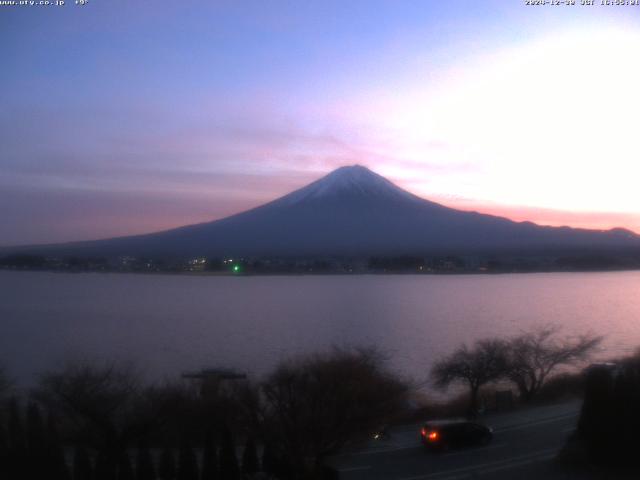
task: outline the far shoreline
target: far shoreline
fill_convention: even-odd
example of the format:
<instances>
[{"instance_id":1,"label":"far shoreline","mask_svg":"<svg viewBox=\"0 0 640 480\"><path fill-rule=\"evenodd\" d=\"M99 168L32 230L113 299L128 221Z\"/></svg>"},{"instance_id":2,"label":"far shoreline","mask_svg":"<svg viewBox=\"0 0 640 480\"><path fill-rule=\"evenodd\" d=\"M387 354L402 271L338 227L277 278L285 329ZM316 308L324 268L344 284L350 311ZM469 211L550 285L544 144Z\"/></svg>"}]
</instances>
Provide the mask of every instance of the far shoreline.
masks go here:
<instances>
[{"instance_id":1,"label":"far shoreline","mask_svg":"<svg viewBox=\"0 0 640 480\"><path fill-rule=\"evenodd\" d=\"M214 277L235 278L274 277L326 277L333 276L337 277L372 276L405 276L422 277L481 276L527 275L538 274L583 274L640 272L640 268L594 269L577 269L573 270L547 269L523 271L476 271L470 270L464 271L404 272L399 271L393 272L374 272L370 271L344 272L335 271L331 272L251 272L245 273L219 272L159 271L129 271L107 270L71 270L37 269L0 268L0 272L27 273L47 273L76 275L81 274L145 275L150 276Z\"/></svg>"}]
</instances>

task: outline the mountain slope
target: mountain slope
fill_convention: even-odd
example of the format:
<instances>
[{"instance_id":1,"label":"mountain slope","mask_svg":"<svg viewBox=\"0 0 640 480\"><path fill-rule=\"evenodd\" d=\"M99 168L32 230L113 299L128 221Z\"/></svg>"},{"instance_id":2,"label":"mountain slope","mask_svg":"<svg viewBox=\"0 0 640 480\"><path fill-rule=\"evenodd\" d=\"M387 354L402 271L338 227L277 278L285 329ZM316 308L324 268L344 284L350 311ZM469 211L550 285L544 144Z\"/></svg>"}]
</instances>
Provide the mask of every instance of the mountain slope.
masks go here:
<instances>
[{"instance_id":1,"label":"mountain slope","mask_svg":"<svg viewBox=\"0 0 640 480\"><path fill-rule=\"evenodd\" d=\"M516 222L500 217L452 209L413 195L364 167L358 165L340 168L307 186L257 208L219 220L151 234L53 246L47 248L58 252L82 255L211 256L293 256L455 253L460 254L493 251L516 250L523 253L536 251L640 247L640 237L626 230L597 231L562 227L542 227L529 222ZM34 247L29 250L39 251L43 248Z\"/></svg>"}]
</instances>

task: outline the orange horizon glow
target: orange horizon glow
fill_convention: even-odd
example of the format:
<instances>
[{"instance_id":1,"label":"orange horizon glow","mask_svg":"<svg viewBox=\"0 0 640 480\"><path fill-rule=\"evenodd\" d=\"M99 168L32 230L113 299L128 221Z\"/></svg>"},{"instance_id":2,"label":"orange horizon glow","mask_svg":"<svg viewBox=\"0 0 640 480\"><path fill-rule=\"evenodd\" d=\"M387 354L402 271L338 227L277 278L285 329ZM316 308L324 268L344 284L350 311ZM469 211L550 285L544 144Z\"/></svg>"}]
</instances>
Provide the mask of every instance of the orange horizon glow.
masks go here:
<instances>
[{"instance_id":1,"label":"orange horizon glow","mask_svg":"<svg viewBox=\"0 0 640 480\"><path fill-rule=\"evenodd\" d=\"M443 198L439 203L449 207L463 210L476 211L480 213L503 217L518 222L531 222L543 226L581 228L595 230L608 230L616 228L623 228L636 233L640 233L640 215L612 212L589 212L567 211L532 207L500 205L490 205L479 203L452 201Z\"/></svg>"}]
</instances>

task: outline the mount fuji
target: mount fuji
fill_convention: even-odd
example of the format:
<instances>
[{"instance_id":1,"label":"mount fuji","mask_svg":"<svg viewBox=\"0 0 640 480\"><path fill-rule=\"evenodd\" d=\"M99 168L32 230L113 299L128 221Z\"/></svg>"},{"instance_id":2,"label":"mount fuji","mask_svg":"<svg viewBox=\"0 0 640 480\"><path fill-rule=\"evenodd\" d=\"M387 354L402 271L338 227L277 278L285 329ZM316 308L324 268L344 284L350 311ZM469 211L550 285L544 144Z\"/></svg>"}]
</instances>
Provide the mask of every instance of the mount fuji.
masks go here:
<instances>
[{"instance_id":1,"label":"mount fuji","mask_svg":"<svg viewBox=\"0 0 640 480\"><path fill-rule=\"evenodd\" d=\"M215 221L149 234L93 241L34 247L24 247L19 250L46 253L113 256L120 255L189 257L202 256L345 256L424 254L476 254L496 252L515 252L519 254L640 248L640 236L628 230L618 229L603 231L543 226L528 222L516 222L505 218L468 211L457 210L426 200L398 187L383 177L362 166L356 165L341 167L307 186L259 207Z\"/></svg>"}]
</instances>

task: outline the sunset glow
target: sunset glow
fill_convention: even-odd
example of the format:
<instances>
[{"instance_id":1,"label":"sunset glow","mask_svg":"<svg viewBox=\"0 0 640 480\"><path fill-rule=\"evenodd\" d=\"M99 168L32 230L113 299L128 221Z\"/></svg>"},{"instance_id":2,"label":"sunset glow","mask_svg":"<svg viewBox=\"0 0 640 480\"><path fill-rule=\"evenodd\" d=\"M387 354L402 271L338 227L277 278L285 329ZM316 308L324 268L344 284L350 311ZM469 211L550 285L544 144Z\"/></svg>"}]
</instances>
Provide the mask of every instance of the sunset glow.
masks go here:
<instances>
[{"instance_id":1,"label":"sunset glow","mask_svg":"<svg viewBox=\"0 0 640 480\"><path fill-rule=\"evenodd\" d=\"M368 2L362 5L325 2L294 9L284 1L268 8L259 2L182 2L178 8L157 2L96 1L82 9L3 9L0 23L0 38L5 46L0 118L0 212L3 222L0 245L77 240L146 232L220 218L261 204L298 188L341 165L361 163L416 194L450 206L547 224L602 229L620 227L640 231L639 163L640 57L633 53L640 42L639 8L528 8L519 2L456 2L455 6L417 2Z\"/></svg>"}]
</instances>

